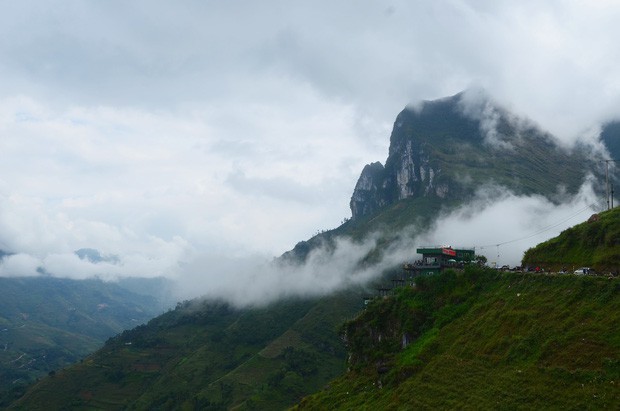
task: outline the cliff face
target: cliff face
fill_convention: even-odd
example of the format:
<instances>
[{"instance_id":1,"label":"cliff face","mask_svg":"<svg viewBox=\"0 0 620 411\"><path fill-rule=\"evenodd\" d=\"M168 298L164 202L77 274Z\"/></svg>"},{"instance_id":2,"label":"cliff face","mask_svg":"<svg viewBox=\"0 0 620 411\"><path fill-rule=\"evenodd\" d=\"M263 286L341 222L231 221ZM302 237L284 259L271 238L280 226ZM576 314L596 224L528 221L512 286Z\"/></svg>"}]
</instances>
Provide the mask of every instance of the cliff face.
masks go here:
<instances>
[{"instance_id":1,"label":"cliff face","mask_svg":"<svg viewBox=\"0 0 620 411\"><path fill-rule=\"evenodd\" d=\"M353 220L373 214L385 207L404 199L426 197L439 206L449 200L462 201L473 195L477 188L485 184L502 186L516 193L543 195L549 197L560 191L574 193L582 183L586 174L597 167L582 151L570 151L558 145L554 138L523 119L519 119L495 105L483 96L473 99L462 93L444 99L427 102L416 108L405 108L396 118L391 135L389 154L384 166L378 162L367 165L362 172L352 196L350 204ZM578 163L581 167L567 167Z\"/></svg>"},{"instance_id":2,"label":"cliff face","mask_svg":"<svg viewBox=\"0 0 620 411\"><path fill-rule=\"evenodd\" d=\"M353 195L350 204L353 216L360 216L372 214L382 207L387 205L384 195L383 181L385 170L383 166L379 161L365 166L355 187Z\"/></svg>"},{"instance_id":3,"label":"cliff face","mask_svg":"<svg viewBox=\"0 0 620 411\"><path fill-rule=\"evenodd\" d=\"M378 162L367 165L363 170L354 191L351 201L352 215L354 219L371 214L385 206L406 198L425 196L430 196L442 199L450 195L450 185L448 181L437 181L442 171L442 165L438 157L433 155L434 144L442 141L434 139L436 132L451 134L465 132L475 135L480 140L479 132L473 123L460 113L459 103L460 95L432 102L425 102L421 109L417 111L407 107L397 117L391 135L389 153L385 167Z\"/></svg>"}]
</instances>

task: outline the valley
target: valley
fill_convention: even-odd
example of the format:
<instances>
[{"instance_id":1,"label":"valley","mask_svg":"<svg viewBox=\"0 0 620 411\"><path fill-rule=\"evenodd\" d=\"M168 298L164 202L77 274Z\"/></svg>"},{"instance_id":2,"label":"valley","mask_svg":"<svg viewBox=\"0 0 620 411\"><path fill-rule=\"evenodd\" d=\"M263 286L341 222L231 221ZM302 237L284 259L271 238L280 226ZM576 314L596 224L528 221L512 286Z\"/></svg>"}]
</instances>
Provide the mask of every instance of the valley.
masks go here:
<instances>
[{"instance_id":1,"label":"valley","mask_svg":"<svg viewBox=\"0 0 620 411\"><path fill-rule=\"evenodd\" d=\"M46 376L79 361L102 346L106 339L126 329L135 327L162 313L166 304L151 295L134 293L115 283L108 283L98 280L76 280L28 277L24 278L0 278L0 405L4 405L23 394L25 387ZM146 285L149 280L138 280Z\"/></svg>"}]
</instances>

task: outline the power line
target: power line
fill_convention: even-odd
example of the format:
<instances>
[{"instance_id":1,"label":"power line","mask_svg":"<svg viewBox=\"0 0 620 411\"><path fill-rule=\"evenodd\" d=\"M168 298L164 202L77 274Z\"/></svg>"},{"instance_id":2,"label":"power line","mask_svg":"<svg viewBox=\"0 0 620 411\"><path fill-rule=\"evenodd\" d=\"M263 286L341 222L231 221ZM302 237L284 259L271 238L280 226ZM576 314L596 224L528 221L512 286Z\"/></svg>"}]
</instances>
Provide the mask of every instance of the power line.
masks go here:
<instances>
[{"instance_id":1,"label":"power line","mask_svg":"<svg viewBox=\"0 0 620 411\"><path fill-rule=\"evenodd\" d=\"M590 204L560 221L548 226L544 227L533 233L524 237L519 238L493 244L491 244L475 247L476 248L483 249L493 247L497 247L531 238L550 230L575 217L580 214L584 211L588 209L594 208L595 204Z\"/></svg>"},{"instance_id":2,"label":"power line","mask_svg":"<svg viewBox=\"0 0 620 411\"><path fill-rule=\"evenodd\" d=\"M604 202L603 204L594 204L586 205L585 207L566 218L558 222L543 228L527 236L502 242L480 246L474 246L474 249L484 249L492 247L497 247L498 259L499 261L499 247L503 245L525 240L534 237L552 229L568 221L588 209L592 209L599 205L599 207L604 208ZM609 173L609 162L615 163L619 160L611 159L600 160L601 161L606 163L606 198L605 200L608 211L610 208L610 196ZM611 206L613 209L613 185L611 191Z\"/></svg>"}]
</instances>

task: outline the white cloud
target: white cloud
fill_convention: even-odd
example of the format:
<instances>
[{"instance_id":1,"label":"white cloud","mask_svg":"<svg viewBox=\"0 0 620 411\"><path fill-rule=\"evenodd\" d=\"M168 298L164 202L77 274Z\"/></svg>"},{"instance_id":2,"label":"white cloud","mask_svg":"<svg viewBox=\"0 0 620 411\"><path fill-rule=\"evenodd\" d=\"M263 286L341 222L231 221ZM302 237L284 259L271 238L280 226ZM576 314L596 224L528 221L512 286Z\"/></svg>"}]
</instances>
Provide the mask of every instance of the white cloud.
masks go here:
<instances>
[{"instance_id":1,"label":"white cloud","mask_svg":"<svg viewBox=\"0 0 620 411\"><path fill-rule=\"evenodd\" d=\"M518 196L500 187L486 187L479 190L475 200L446 216L441 217L429 233L421 237L421 241L430 244L444 244L449 241L455 247L475 247L478 254L485 255L490 263L501 265L507 264L511 266L520 265L525 250L557 235L565 229L583 221L601 208L601 202L593 192L591 182L587 181L581 188L577 195L571 198L564 196L564 202L557 204L541 196Z\"/></svg>"},{"instance_id":2,"label":"white cloud","mask_svg":"<svg viewBox=\"0 0 620 411\"><path fill-rule=\"evenodd\" d=\"M283 261L270 261L264 256L256 255L237 258L229 258L207 253L196 255L194 260L184 267L184 273L176 284L176 295L181 299L201 296L224 299L239 306L263 304L285 297L297 297L320 296L352 286L364 286L377 279L384 270L399 266L410 254L414 243L410 236L404 234L400 240L384 252L383 257L374 263L363 262L364 258L376 248L380 235L377 232L358 242L344 237L336 238L333 244L325 244L312 250L303 264Z\"/></svg>"},{"instance_id":3,"label":"white cloud","mask_svg":"<svg viewBox=\"0 0 620 411\"><path fill-rule=\"evenodd\" d=\"M40 274L37 270L41 266L41 262L33 256L22 253L6 256L1 260L0 267L0 276L5 277L23 277L36 276Z\"/></svg>"},{"instance_id":4,"label":"white cloud","mask_svg":"<svg viewBox=\"0 0 620 411\"><path fill-rule=\"evenodd\" d=\"M421 257L414 252L418 248L424 246L451 245L456 248L474 248L477 254L486 256L490 265L520 265L525 250L555 236L565 229L587 219L600 205L593 193L590 182L586 182L577 195L571 198L564 196L564 202L554 203L541 196L518 196L500 187L491 186L481 188L472 202L458 209L442 215L434 226L424 233L415 227L405 227L401 233L389 233L394 240L377 261L370 264L361 262L377 245L382 233L374 233L358 243L346 238L337 238L334 245L324 245L313 250L304 264L273 263L265 256L258 255L229 258L210 253L197 252L182 269L183 275L178 278L176 294L180 299L202 296L220 298L241 306L266 303L283 297L324 295L354 285L364 286L378 280L385 270L397 268Z\"/></svg>"},{"instance_id":5,"label":"white cloud","mask_svg":"<svg viewBox=\"0 0 620 411\"><path fill-rule=\"evenodd\" d=\"M407 102L449 96L471 85L484 87L497 101L570 142L605 119L618 115L620 88L620 52L615 43L620 6L613 2L473 2L462 0L423 2L394 1L387 5L366 1L300 3L283 1L223 3L188 1L181 4L156 0L131 2L23 1L0 5L0 77L0 248L30 256L29 262L11 258L3 263L3 275L15 264L15 273L29 272L37 264L54 270L54 275L123 275L127 273L179 275L200 255L277 255L319 230L334 227L348 214L349 198L363 165L386 157L390 125ZM120 256L119 264L89 266L72 255L75 250L85 247ZM493 112L488 112L488 131L493 138Z\"/></svg>"},{"instance_id":6,"label":"white cloud","mask_svg":"<svg viewBox=\"0 0 620 411\"><path fill-rule=\"evenodd\" d=\"M42 261L39 265L54 275L76 277L95 275L106 279L126 275L152 276L156 275L177 276L184 261L183 254L194 249L206 249L232 255L256 252L278 255L302 238L307 238L319 228L334 228L348 213L346 196L365 160L366 144L356 145L352 131L354 119L348 107L337 104L322 105L315 96L308 95L303 105L280 111L281 119L271 107L254 106L238 108L243 113L230 117L230 107L194 107L184 114L105 107L78 107L55 111L30 98L22 97L0 100L0 127L5 133L0 145L6 160L0 164L3 179L0 188L0 249L15 252L26 252ZM81 248L92 248L122 257L120 265L75 265L74 251ZM246 120L241 133L236 117ZM333 199L343 193L345 200L339 204ZM244 139L238 144L227 144L230 139ZM297 111L303 109L304 116L294 120Z\"/></svg>"}]
</instances>

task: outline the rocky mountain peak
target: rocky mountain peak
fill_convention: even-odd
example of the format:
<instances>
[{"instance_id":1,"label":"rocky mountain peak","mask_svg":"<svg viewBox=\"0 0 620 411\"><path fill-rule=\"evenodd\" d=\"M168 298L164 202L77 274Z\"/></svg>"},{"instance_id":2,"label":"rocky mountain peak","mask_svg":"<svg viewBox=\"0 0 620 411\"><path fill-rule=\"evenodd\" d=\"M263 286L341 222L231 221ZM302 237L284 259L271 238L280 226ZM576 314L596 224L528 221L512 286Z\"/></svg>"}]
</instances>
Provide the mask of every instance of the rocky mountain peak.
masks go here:
<instances>
[{"instance_id":1,"label":"rocky mountain peak","mask_svg":"<svg viewBox=\"0 0 620 411\"><path fill-rule=\"evenodd\" d=\"M567 168L566 164L576 163L585 164L589 162L585 154L561 148L552 136L531 125L528 121L520 119L494 104L488 96L478 91L460 93L453 96L405 108L397 116L391 133L388 157L384 166L377 162L365 166L356 185L350 202L353 220L372 214L384 207L405 199L426 198L440 206L451 200L463 200L472 195L479 186L486 184L502 186L516 193L551 195L561 186L567 188L566 192L574 193L582 183L586 170Z\"/></svg>"},{"instance_id":2,"label":"rocky mountain peak","mask_svg":"<svg viewBox=\"0 0 620 411\"><path fill-rule=\"evenodd\" d=\"M383 196L383 178L385 170L383 165L379 162L375 162L365 166L355 187L353 195L350 202L353 218L371 214L377 211L378 209L387 204Z\"/></svg>"}]
</instances>

